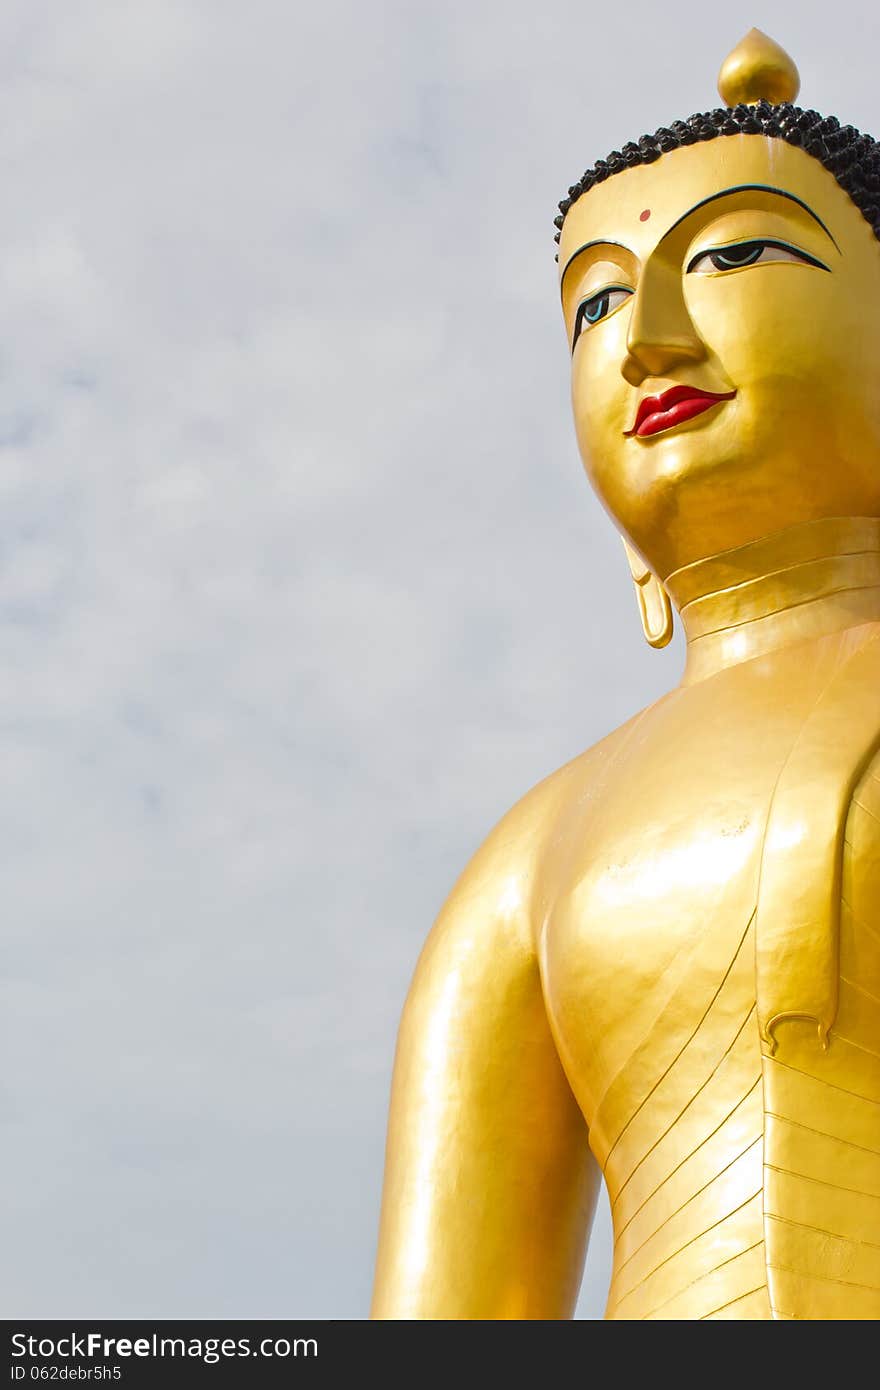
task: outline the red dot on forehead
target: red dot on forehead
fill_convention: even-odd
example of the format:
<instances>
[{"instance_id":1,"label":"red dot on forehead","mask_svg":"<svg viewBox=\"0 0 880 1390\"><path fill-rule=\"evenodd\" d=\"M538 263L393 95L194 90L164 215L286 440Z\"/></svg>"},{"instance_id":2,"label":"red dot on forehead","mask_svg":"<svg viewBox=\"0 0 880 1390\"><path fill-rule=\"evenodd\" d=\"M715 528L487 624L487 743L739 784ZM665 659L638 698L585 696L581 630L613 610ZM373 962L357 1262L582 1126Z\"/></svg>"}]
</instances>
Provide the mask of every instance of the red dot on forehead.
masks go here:
<instances>
[{"instance_id":1,"label":"red dot on forehead","mask_svg":"<svg viewBox=\"0 0 880 1390\"><path fill-rule=\"evenodd\" d=\"M647 221L651 215L651 209L644 209L640 214L639 220L643 222Z\"/></svg>"}]
</instances>

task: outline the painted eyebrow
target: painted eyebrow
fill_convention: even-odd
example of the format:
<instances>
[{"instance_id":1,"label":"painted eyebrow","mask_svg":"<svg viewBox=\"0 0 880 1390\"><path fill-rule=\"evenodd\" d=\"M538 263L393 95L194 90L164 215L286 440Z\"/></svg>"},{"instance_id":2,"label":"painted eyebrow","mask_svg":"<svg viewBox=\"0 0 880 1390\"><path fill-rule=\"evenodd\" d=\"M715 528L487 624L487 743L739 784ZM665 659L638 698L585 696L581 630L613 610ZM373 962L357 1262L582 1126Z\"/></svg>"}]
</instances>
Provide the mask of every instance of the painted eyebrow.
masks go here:
<instances>
[{"instance_id":1,"label":"painted eyebrow","mask_svg":"<svg viewBox=\"0 0 880 1390\"><path fill-rule=\"evenodd\" d=\"M611 247L626 251L631 255L635 254L622 243L605 238L601 238L596 240L592 240L582 245L574 251L567 261L560 278L560 294L563 288L565 277L573 262L585 252L593 248L602 246Z\"/></svg>"},{"instance_id":2,"label":"painted eyebrow","mask_svg":"<svg viewBox=\"0 0 880 1390\"><path fill-rule=\"evenodd\" d=\"M683 222L699 210L720 199L742 192L764 192L793 202L801 208L815 221L828 237L839 253L841 249L828 227L809 205L797 196L786 190L764 184L747 184L728 187L703 199L681 215L663 235L658 243L662 244Z\"/></svg>"},{"instance_id":3,"label":"painted eyebrow","mask_svg":"<svg viewBox=\"0 0 880 1390\"><path fill-rule=\"evenodd\" d=\"M703 199L682 214L660 239L658 245L665 241L681 224L695 212L720 199L742 192L765 192L793 202L804 210L826 234L839 254L841 249L826 224L806 202L786 190L764 184L746 184L730 186ZM610 246L636 254L622 243L603 238L586 242L574 251L566 263L560 279L560 294L563 288L565 277L573 262L586 251L598 246Z\"/></svg>"}]
</instances>

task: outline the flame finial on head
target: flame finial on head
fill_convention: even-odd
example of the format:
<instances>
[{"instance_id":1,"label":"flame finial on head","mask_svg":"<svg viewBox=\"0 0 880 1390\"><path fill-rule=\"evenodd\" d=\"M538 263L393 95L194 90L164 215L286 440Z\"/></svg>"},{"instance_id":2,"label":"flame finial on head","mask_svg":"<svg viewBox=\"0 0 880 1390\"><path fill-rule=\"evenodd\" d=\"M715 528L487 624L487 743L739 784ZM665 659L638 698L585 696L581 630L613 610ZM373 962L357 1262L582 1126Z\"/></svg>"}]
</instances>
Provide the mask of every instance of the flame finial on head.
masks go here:
<instances>
[{"instance_id":1,"label":"flame finial on head","mask_svg":"<svg viewBox=\"0 0 880 1390\"><path fill-rule=\"evenodd\" d=\"M774 104L794 102L799 92L800 78L796 65L787 53L769 37L757 28L752 28L730 53L722 65L718 80L718 91L726 106L733 107L741 103L754 104L763 99Z\"/></svg>"}]
</instances>

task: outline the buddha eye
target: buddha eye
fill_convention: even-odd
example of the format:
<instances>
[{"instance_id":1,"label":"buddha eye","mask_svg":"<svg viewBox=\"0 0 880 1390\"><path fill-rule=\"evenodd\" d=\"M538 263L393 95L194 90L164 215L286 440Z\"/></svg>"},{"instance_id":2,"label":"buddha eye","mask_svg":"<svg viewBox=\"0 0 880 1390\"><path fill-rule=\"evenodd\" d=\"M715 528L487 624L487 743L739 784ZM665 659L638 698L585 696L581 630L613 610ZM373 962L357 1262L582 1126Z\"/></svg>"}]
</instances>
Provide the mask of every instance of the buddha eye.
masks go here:
<instances>
[{"instance_id":1,"label":"buddha eye","mask_svg":"<svg viewBox=\"0 0 880 1390\"><path fill-rule=\"evenodd\" d=\"M709 273L713 271L726 271L743 268L770 261L802 262L827 271L829 267L813 256L796 247L781 241L762 239L742 242L698 253L687 266L687 273Z\"/></svg>"},{"instance_id":2,"label":"buddha eye","mask_svg":"<svg viewBox=\"0 0 880 1390\"><path fill-rule=\"evenodd\" d=\"M572 351L582 332L596 324L620 306L633 292L630 288L619 286L609 286L580 303L576 312L572 344Z\"/></svg>"}]
</instances>

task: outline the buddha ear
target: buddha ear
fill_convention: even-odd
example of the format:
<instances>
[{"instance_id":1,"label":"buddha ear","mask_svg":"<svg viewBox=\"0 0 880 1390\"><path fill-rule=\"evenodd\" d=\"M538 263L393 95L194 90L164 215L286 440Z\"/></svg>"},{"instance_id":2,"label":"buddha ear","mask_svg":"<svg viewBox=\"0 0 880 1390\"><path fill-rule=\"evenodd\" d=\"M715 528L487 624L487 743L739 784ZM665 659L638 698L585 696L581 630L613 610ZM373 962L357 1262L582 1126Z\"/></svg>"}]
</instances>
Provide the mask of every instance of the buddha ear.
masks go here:
<instances>
[{"instance_id":1,"label":"buddha ear","mask_svg":"<svg viewBox=\"0 0 880 1390\"><path fill-rule=\"evenodd\" d=\"M666 646L671 639L673 631L673 616L669 597L662 583L641 559L626 539L622 538L635 590L644 636L651 647L660 649Z\"/></svg>"}]
</instances>

